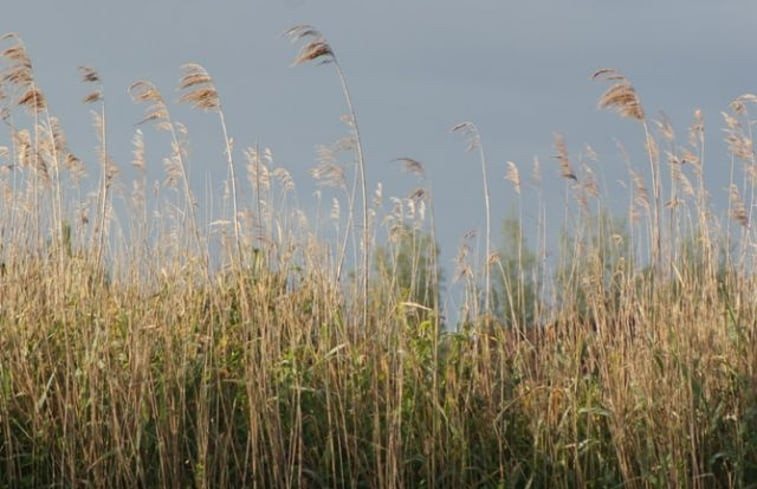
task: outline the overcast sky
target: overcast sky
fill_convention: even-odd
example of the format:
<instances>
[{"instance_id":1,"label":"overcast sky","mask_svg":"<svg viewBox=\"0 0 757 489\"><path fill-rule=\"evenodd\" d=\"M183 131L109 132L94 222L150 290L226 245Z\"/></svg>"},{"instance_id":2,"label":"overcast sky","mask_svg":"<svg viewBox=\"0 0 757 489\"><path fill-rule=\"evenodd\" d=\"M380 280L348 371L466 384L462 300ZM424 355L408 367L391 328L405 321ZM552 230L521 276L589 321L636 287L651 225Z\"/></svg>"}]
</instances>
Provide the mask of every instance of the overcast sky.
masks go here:
<instances>
[{"instance_id":1,"label":"overcast sky","mask_svg":"<svg viewBox=\"0 0 757 489\"><path fill-rule=\"evenodd\" d=\"M597 1L419 0L231 0L29 1L5 2L0 13L0 32L14 31L23 36L53 113L61 118L73 150L84 155L95 146L87 108L79 103L86 90L79 82L77 65L92 65L104 79L109 115L109 139L116 162L127 167L134 127L143 109L130 103L126 89L134 80L149 79L173 100L181 63L198 62L205 66L216 80L237 150L257 143L271 148L277 163L296 174L300 200L308 206L316 187L306 172L315 162L315 145L330 143L345 134L339 118L346 110L331 66L289 66L298 49L279 36L286 28L299 23L313 24L327 36L347 75L364 138L370 187L381 181L387 195L405 193L414 183L391 160L405 155L423 161L432 177L444 261L449 265L464 231L483 228L484 218L478 160L448 128L465 119L477 123L489 161L495 229L513 205L512 188L503 178L508 159L517 163L526 178L534 155L542 160L547 191L563 189L553 157L552 140L555 130L564 133L572 156L577 157L587 143L597 151L606 193L627 199L616 179L627 179L625 166L615 147L616 138L631 149L635 165L645 168L639 125L596 109L596 100L605 87L588 78L597 68L614 67L626 74L634 84L650 117L662 111L669 115L683 143L695 109L703 109L709 135L707 171L713 198L724 201L728 156L720 142L721 113L736 96L757 90L757 64L753 63L757 38L757 2L751 0ZM174 107L174 116L189 125L198 196L208 173L222 178L225 171L220 133L214 117ZM157 148L152 155L159 159L165 152Z\"/></svg>"}]
</instances>

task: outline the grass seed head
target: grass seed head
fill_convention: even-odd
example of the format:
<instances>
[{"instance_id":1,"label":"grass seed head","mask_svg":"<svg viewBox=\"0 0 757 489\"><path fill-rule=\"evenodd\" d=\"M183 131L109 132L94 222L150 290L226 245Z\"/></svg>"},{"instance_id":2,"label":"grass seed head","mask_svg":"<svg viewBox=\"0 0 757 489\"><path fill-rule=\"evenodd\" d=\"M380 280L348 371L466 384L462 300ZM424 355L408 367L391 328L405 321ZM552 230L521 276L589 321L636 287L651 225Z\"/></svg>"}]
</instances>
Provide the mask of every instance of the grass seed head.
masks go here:
<instances>
[{"instance_id":1,"label":"grass seed head","mask_svg":"<svg viewBox=\"0 0 757 489\"><path fill-rule=\"evenodd\" d=\"M559 133L555 133L554 138L554 146L557 153L555 157L559 163L562 177L567 179L578 180L571 165L565 140L563 135Z\"/></svg>"},{"instance_id":2,"label":"grass seed head","mask_svg":"<svg viewBox=\"0 0 757 489\"><path fill-rule=\"evenodd\" d=\"M505 180L510 181L514 186L516 193L520 194L520 184L521 184L519 171L517 167L514 162L508 160L507 165L507 171L505 175Z\"/></svg>"},{"instance_id":3,"label":"grass seed head","mask_svg":"<svg viewBox=\"0 0 757 489\"><path fill-rule=\"evenodd\" d=\"M182 66L183 73L179 83L178 89L184 92L178 101L181 103L187 103L191 104L193 108L209 111L217 111L221 109L220 99L212 79L206 70L199 64L192 63Z\"/></svg>"},{"instance_id":4,"label":"grass seed head","mask_svg":"<svg viewBox=\"0 0 757 489\"><path fill-rule=\"evenodd\" d=\"M289 38L292 43L295 43L305 39L312 39L304 45L291 65L294 66L311 61L319 60L323 63L334 61L335 57L332 48L325 38L318 30L311 26L307 25L297 25L285 31L283 35Z\"/></svg>"},{"instance_id":5,"label":"grass seed head","mask_svg":"<svg viewBox=\"0 0 757 489\"><path fill-rule=\"evenodd\" d=\"M730 184L729 189L729 195L731 206L730 216L742 226L747 229L749 222L748 215L745 204L740 195L738 188L735 184Z\"/></svg>"},{"instance_id":6,"label":"grass seed head","mask_svg":"<svg viewBox=\"0 0 757 489\"><path fill-rule=\"evenodd\" d=\"M613 69L602 69L592 74L592 79L608 81L612 82L610 88L605 91L600 98L598 104L598 108L613 110L622 116L640 121L645 120L645 115L639 98L634 88L627 78Z\"/></svg>"},{"instance_id":7,"label":"grass seed head","mask_svg":"<svg viewBox=\"0 0 757 489\"><path fill-rule=\"evenodd\" d=\"M418 176L425 176L425 169L422 163L412 158L406 157L402 157L394 160L399 162L402 164L402 168L404 172Z\"/></svg>"},{"instance_id":8,"label":"grass seed head","mask_svg":"<svg viewBox=\"0 0 757 489\"><path fill-rule=\"evenodd\" d=\"M38 88L32 85L31 87L26 90L16 102L17 106L26 108L29 112L34 113L44 111L47 107L45 96Z\"/></svg>"}]
</instances>

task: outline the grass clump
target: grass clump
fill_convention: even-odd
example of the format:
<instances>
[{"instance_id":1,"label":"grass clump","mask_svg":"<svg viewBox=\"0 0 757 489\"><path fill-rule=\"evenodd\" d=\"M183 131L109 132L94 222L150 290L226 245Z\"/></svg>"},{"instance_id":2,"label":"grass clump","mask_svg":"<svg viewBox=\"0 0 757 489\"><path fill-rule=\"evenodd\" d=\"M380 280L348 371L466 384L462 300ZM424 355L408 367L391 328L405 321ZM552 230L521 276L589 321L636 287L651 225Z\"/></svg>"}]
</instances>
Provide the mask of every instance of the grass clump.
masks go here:
<instances>
[{"instance_id":1,"label":"grass clump","mask_svg":"<svg viewBox=\"0 0 757 489\"><path fill-rule=\"evenodd\" d=\"M123 210L112 204L120 174L106 147L104 90L94 69L82 68L83 81L97 85L84 101L101 104L96 119L101 177L89 188L84 165L71 151L34 78L31 62L18 35L3 36L2 91L7 134L0 156L0 479L8 487L541 487L703 487L746 488L757 478L757 251L753 223L757 169L750 132L752 95L737 98L724 120L732 160L728 216L718 220L704 184L703 117L698 112L687 142L679 146L667 121L650 123L629 80L608 69L594 75L614 82L599 103L643 124L653 188L650 199L643 171L629 165L628 219L611 218L594 176L592 157L573 161L564 136L555 136L558 165L565 183L565 229L554 265L547 260L546 218L537 219L534 248L529 247L522 218L522 180L518 166L509 161L506 176L518 194L517 216L506 221L504 248L492 252L487 187L485 257L477 257L468 235L461 245L454 277L465 291L458 325L445 322L430 184L423 164L409 157L397 158L420 185L408 197L391 197L386 209L380 184L369 204L362 144L341 66L336 64L350 113L348 137L321 149L313 177L338 191L325 222L336 225L334 240L329 240L297 204L292 176L276 164L269 150L253 147L244 151L249 186L244 184L212 78L200 65L185 65L180 84L182 101L219 114L229 178L219 214L201 222L191 183L185 130L153 84L139 80L128 90L136 102L147 104L144 120L170 135L163 190L147 197L144 123L134 134L134 189ZM294 40L309 40L295 61L336 61L331 47L315 29L300 26L288 32ZM545 214L538 160L533 179L540 217ZM481 149L475 124L455 126L473 138L472 149ZM358 187L362 203L360 222L353 222ZM355 166L341 164L341 153L354 155Z\"/></svg>"}]
</instances>

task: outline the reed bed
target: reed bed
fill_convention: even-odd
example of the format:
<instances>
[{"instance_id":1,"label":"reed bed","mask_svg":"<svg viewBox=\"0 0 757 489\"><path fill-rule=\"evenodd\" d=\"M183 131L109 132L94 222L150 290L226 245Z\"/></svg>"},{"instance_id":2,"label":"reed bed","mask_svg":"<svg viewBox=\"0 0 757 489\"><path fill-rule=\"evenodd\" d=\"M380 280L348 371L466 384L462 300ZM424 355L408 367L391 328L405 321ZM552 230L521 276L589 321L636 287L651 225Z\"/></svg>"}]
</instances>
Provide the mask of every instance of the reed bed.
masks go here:
<instances>
[{"instance_id":1,"label":"reed bed","mask_svg":"<svg viewBox=\"0 0 757 489\"><path fill-rule=\"evenodd\" d=\"M210 74L200 65L185 65L180 78L181 102L218 115L228 177L217 215L202 220L190 175L186 132L155 85L139 80L128 91L146 113L133 136L135 180L125 183L107 148L107 112L99 75L93 68L81 68L87 103L94 108L99 164L93 177L71 149L37 82L23 41L13 33L2 37L2 96L4 127L0 152L0 480L2 487L333 488L445 487L540 488L628 487L757 488L757 241L755 233L757 170L751 130L755 95L739 96L723 116L731 163L728 209L715 209L704 176L704 122L699 112L684 142L676 140L670 122L648 120L631 82L614 70L600 70L594 77L610 84L598 103L640 125L649 167L628 166L629 203L626 219L611 218L594 174L592 158L574 159L562 134L555 137L556 166L566 186L565 227L554 264L545 259L547 218L537 219L534 247L527 245L521 207L509 225L505 245L492 244L487 188L485 254L481 258L469 238L462 241L453 279L465 293L456 325L444 319L430 180L422 163L406 156L397 160L420 185L409 196L385 198L380 184L370 196L356 113L332 46L313 27L299 26L287 34L305 45L294 62L331 61L345 94L347 137L321 149L312 175L328 196L326 215L310 215L296 202L293 179L265 148L234 149L227 131L221 97ZM159 189L146 188L145 135L149 131L163 136L165 180ZM546 215L538 160L528 187L516 163L508 163L506 178L514 194L536 192L539 216ZM469 149L479 150L486 182L483 144L472 122L454 126L469 134Z\"/></svg>"}]
</instances>

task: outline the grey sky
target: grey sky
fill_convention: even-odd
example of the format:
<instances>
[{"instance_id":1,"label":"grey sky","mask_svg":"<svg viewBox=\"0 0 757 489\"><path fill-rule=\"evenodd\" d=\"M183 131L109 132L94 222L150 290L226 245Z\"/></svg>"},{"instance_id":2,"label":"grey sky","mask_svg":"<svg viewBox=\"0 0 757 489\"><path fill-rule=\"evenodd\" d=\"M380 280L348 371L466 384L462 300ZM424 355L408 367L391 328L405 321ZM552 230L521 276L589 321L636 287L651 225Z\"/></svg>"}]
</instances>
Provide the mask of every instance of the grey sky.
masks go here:
<instances>
[{"instance_id":1,"label":"grey sky","mask_svg":"<svg viewBox=\"0 0 757 489\"><path fill-rule=\"evenodd\" d=\"M188 61L202 63L216 80L238 150L256 143L272 148L277 162L296 174L300 200L307 205L316 186L305 174L314 161L314 145L330 143L345 134L338 118L345 110L332 68L321 66L289 67L297 48L278 36L288 27L302 22L314 25L327 36L344 68L353 94L367 150L368 177L372 185L382 180L386 195L405 193L412 183L390 160L403 155L423 161L432 176L444 260L449 264L463 232L484 226L479 168L475 155L464 153L464 143L447 129L458 121L471 120L478 125L490 164L495 231L513 203L511 186L503 180L506 160L516 161L525 177L530 171L533 156L541 157L547 190L562 189L552 150L552 132L563 131L573 156L588 142L597 150L606 186L602 191L626 199L615 179L627 177L612 138L619 138L632 152L635 164L644 169L644 159L636 156L643 143L638 125L594 108L604 87L588 78L596 68L617 67L632 80L649 115L668 113L683 143L695 107L703 109L709 130L707 172L714 198L724 200L728 157L720 141L721 113L738 94L757 90L757 66L753 61L757 35L757 3L752 0L597 1L416 0L345 1L327 0L236 0L230 1L166 0L5 2L0 19L0 32L17 31L25 40L53 113L61 118L75 153L91 153L95 144L87 108L78 103L85 91L78 80L77 65L95 66L104 79L109 115L109 140L116 161L125 167L130 159L130 141L143 109L131 104L125 89L136 79L153 80L168 98L173 98L180 65ZM189 125L198 195L208 171L220 179L224 174L221 137L214 117L175 106L173 116ZM147 147L157 166L166 149Z\"/></svg>"}]
</instances>

